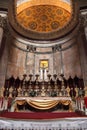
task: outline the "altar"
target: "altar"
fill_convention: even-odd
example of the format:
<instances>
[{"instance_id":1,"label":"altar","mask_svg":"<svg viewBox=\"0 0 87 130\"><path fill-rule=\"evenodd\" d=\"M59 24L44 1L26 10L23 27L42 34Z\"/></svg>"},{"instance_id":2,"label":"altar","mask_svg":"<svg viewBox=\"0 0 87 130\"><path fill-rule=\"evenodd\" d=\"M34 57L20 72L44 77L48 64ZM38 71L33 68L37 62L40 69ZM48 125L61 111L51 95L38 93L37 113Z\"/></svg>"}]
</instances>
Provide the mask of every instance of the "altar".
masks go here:
<instances>
[{"instance_id":1,"label":"altar","mask_svg":"<svg viewBox=\"0 0 87 130\"><path fill-rule=\"evenodd\" d=\"M15 100L14 99L11 106L11 110L9 111L14 112L14 111L18 112L19 111L18 106L19 104L19 106L24 105L27 103L29 106L37 110L47 110L47 111L52 108L54 108L58 105L61 104L65 106L69 106L69 107L68 111L72 111L73 110L72 105L72 101L71 97L16 97Z\"/></svg>"}]
</instances>

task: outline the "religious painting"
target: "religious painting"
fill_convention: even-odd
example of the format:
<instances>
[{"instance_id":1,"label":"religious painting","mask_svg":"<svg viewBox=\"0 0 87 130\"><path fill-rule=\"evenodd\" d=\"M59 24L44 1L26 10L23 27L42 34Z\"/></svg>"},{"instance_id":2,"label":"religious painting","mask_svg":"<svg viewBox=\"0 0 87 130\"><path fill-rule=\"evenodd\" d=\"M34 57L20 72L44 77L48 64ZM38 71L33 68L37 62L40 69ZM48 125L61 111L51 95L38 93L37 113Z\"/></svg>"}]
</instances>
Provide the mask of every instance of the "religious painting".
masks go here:
<instances>
[{"instance_id":1,"label":"religious painting","mask_svg":"<svg viewBox=\"0 0 87 130\"><path fill-rule=\"evenodd\" d=\"M41 60L40 61L40 68L45 69L49 67L49 63L48 59L43 59Z\"/></svg>"}]
</instances>

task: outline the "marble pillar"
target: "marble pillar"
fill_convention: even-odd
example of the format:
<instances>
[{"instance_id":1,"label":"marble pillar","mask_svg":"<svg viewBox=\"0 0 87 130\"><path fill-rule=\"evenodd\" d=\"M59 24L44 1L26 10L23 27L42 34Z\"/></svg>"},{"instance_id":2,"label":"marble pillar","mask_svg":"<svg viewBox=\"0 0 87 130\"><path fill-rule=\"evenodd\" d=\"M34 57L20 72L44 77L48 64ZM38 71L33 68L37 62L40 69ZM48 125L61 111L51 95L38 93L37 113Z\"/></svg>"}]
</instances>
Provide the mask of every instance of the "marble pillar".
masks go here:
<instances>
[{"instance_id":1,"label":"marble pillar","mask_svg":"<svg viewBox=\"0 0 87 130\"><path fill-rule=\"evenodd\" d=\"M1 47L2 40L3 34L3 29L4 28L0 27L0 49Z\"/></svg>"},{"instance_id":2,"label":"marble pillar","mask_svg":"<svg viewBox=\"0 0 87 130\"><path fill-rule=\"evenodd\" d=\"M2 40L3 34L3 19L0 15L0 49L1 47Z\"/></svg>"}]
</instances>

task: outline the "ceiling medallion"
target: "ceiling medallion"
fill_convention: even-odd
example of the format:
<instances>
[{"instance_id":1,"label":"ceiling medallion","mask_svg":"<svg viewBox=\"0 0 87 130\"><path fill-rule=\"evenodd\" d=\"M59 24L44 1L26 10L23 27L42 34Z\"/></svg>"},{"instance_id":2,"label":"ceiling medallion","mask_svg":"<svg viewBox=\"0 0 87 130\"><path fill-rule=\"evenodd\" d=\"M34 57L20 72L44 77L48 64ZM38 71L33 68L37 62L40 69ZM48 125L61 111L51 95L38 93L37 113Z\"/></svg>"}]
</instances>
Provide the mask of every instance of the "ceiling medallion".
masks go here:
<instances>
[{"instance_id":1,"label":"ceiling medallion","mask_svg":"<svg viewBox=\"0 0 87 130\"><path fill-rule=\"evenodd\" d=\"M60 23L57 21L53 21L51 24L52 29L56 29L60 27Z\"/></svg>"},{"instance_id":2,"label":"ceiling medallion","mask_svg":"<svg viewBox=\"0 0 87 130\"><path fill-rule=\"evenodd\" d=\"M31 30L35 30L37 27L37 23L33 21L32 20L29 24L28 22L28 26Z\"/></svg>"},{"instance_id":3,"label":"ceiling medallion","mask_svg":"<svg viewBox=\"0 0 87 130\"><path fill-rule=\"evenodd\" d=\"M63 13L64 12L60 9L57 9L56 13L59 15L62 15Z\"/></svg>"}]
</instances>

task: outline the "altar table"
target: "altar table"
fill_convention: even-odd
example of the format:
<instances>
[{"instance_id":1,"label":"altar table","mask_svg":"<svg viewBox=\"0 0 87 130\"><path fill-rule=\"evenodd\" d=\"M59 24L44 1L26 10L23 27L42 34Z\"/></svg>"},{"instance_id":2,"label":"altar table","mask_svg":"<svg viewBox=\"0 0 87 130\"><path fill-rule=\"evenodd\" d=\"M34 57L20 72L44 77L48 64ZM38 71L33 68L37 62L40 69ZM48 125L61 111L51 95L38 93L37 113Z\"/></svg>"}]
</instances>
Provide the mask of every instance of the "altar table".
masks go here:
<instances>
[{"instance_id":1,"label":"altar table","mask_svg":"<svg viewBox=\"0 0 87 130\"><path fill-rule=\"evenodd\" d=\"M39 110L47 110L56 106L56 105L60 103L66 106L67 105L69 105L69 111L72 111L72 101L71 97L16 97L14 101L12 102L11 111L12 112L17 111L17 104L20 105L25 105L23 104L28 103L30 106Z\"/></svg>"}]
</instances>

